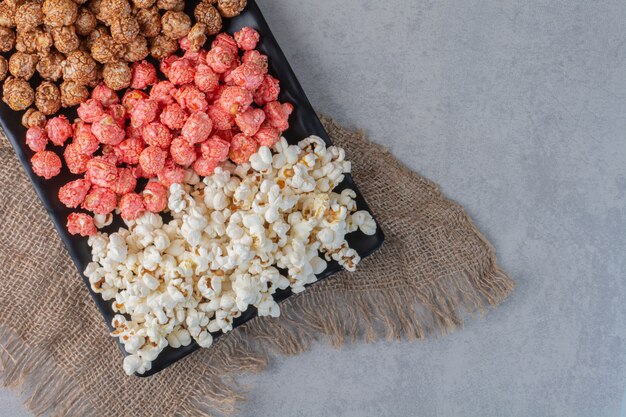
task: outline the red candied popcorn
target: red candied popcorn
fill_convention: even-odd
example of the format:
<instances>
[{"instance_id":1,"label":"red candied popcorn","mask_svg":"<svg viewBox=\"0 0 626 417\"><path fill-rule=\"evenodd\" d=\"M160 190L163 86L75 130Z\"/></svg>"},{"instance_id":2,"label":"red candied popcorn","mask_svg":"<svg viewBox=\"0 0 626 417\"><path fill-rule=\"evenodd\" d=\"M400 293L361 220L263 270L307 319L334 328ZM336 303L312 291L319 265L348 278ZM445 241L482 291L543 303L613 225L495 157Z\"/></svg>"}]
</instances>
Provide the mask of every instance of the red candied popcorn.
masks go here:
<instances>
[{"instance_id":1,"label":"red candied popcorn","mask_svg":"<svg viewBox=\"0 0 626 417\"><path fill-rule=\"evenodd\" d=\"M193 165L193 169L198 175L203 176L208 176L213 174L216 167L219 166L220 161L216 159L213 159L201 157L196 160Z\"/></svg>"},{"instance_id":2,"label":"red candied popcorn","mask_svg":"<svg viewBox=\"0 0 626 417\"><path fill-rule=\"evenodd\" d=\"M260 87L264 80L265 75L257 65L250 63L244 63L229 73L225 80L229 84L237 85L246 89L246 90L253 91Z\"/></svg>"},{"instance_id":3,"label":"red candied popcorn","mask_svg":"<svg viewBox=\"0 0 626 417\"><path fill-rule=\"evenodd\" d=\"M115 145L119 144L125 137L125 131L111 115L107 114L91 126L91 131L101 144Z\"/></svg>"},{"instance_id":4,"label":"red candied popcorn","mask_svg":"<svg viewBox=\"0 0 626 417\"><path fill-rule=\"evenodd\" d=\"M213 125L212 121L206 113L198 112L190 115L184 125L181 131L181 135L189 140L191 143L196 144L205 141L210 135Z\"/></svg>"},{"instance_id":5,"label":"red candied popcorn","mask_svg":"<svg viewBox=\"0 0 626 417\"><path fill-rule=\"evenodd\" d=\"M288 119L293 110L293 106L289 103L282 103L275 101L266 104L264 108L266 116L266 119L269 125L281 131L287 130L289 126Z\"/></svg>"},{"instance_id":6,"label":"red candied popcorn","mask_svg":"<svg viewBox=\"0 0 626 417\"><path fill-rule=\"evenodd\" d=\"M142 134L142 128L135 128L130 125L128 125L125 130L126 138L141 138Z\"/></svg>"},{"instance_id":7,"label":"red candied popcorn","mask_svg":"<svg viewBox=\"0 0 626 417\"><path fill-rule=\"evenodd\" d=\"M219 33L215 38L212 43L212 49L218 47L224 48L231 52L234 55L238 55L238 47L237 43L233 37L226 33Z\"/></svg>"},{"instance_id":8,"label":"red candied popcorn","mask_svg":"<svg viewBox=\"0 0 626 417\"><path fill-rule=\"evenodd\" d=\"M145 147L144 141L139 137L131 137L124 140L118 145L113 148L113 150L118 159L119 163L125 163L131 165L135 165L139 163L139 157L141 153Z\"/></svg>"},{"instance_id":9,"label":"red candied popcorn","mask_svg":"<svg viewBox=\"0 0 626 417\"><path fill-rule=\"evenodd\" d=\"M129 168L118 168L118 174L117 179L112 188L115 193L119 195L123 195L134 191L137 185L137 180L134 175L133 170Z\"/></svg>"},{"instance_id":10,"label":"red candied popcorn","mask_svg":"<svg viewBox=\"0 0 626 417\"><path fill-rule=\"evenodd\" d=\"M213 105L208 108L207 112L214 124L214 127L218 130L229 130L233 127L234 123L234 117L229 113L223 110L222 108Z\"/></svg>"},{"instance_id":11,"label":"red candied popcorn","mask_svg":"<svg viewBox=\"0 0 626 417\"><path fill-rule=\"evenodd\" d=\"M206 63L206 59L207 51L203 49L196 51L189 50L185 48L180 48L186 51L182 57L187 59L195 65L197 66L201 63Z\"/></svg>"},{"instance_id":12,"label":"red candied popcorn","mask_svg":"<svg viewBox=\"0 0 626 417\"><path fill-rule=\"evenodd\" d=\"M241 131L244 134L251 137L255 135L265 120L266 116L262 109L255 109L251 108L246 111L247 112L239 113L235 116L235 121L237 126Z\"/></svg>"},{"instance_id":13,"label":"red candied popcorn","mask_svg":"<svg viewBox=\"0 0 626 417\"><path fill-rule=\"evenodd\" d=\"M206 112L208 108L208 103L205 94L198 89L194 84L187 84L174 91L172 95L181 107L191 112Z\"/></svg>"},{"instance_id":14,"label":"red candied popcorn","mask_svg":"<svg viewBox=\"0 0 626 417\"><path fill-rule=\"evenodd\" d=\"M247 136L243 134L237 134L232 138L230 149L229 156L232 161L238 164L242 164L248 161L251 155L257 151L258 147L258 143L254 139Z\"/></svg>"},{"instance_id":15,"label":"red candied popcorn","mask_svg":"<svg viewBox=\"0 0 626 417\"><path fill-rule=\"evenodd\" d=\"M80 104L77 110L78 115L82 121L89 123L93 123L98 121L104 114L104 110L101 102L93 98L91 98L86 101Z\"/></svg>"},{"instance_id":16,"label":"red candied popcorn","mask_svg":"<svg viewBox=\"0 0 626 417\"><path fill-rule=\"evenodd\" d=\"M63 154L65 162L69 170L73 174L81 174L87 171L87 163L91 160L91 156L81 153L81 149L79 144L75 143L71 143L66 146Z\"/></svg>"},{"instance_id":17,"label":"red candied popcorn","mask_svg":"<svg viewBox=\"0 0 626 417\"><path fill-rule=\"evenodd\" d=\"M55 145L59 146L63 146L66 141L72 136L73 130L71 125L65 116L61 115L53 118L48 121L46 125L46 129L47 135L50 141Z\"/></svg>"},{"instance_id":18,"label":"red candied popcorn","mask_svg":"<svg viewBox=\"0 0 626 417\"><path fill-rule=\"evenodd\" d=\"M268 69L268 58L266 55L262 54L256 50L250 50L252 51L247 51L243 54L242 58L242 62L248 64L256 66L262 73L267 73Z\"/></svg>"},{"instance_id":19,"label":"red candied popcorn","mask_svg":"<svg viewBox=\"0 0 626 417\"><path fill-rule=\"evenodd\" d=\"M253 93L239 86L229 86L224 88L219 98L216 102L216 105L226 112L234 115L238 112L244 112L249 108L253 101Z\"/></svg>"},{"instance_id":20,"label":"red candied popcorn","mask_svg":"<svg viewBox=\"0 0 626 417\"><path fill-rule=\"evenodd\" d=\"M164 75L169 78L170 68L171 70L171 65L176 61L180 59L180 57L176 55L169 55L171 56L165 58L161 60L159 64L159 68Z\"/></svg>"},{"instance_id":21,"label":"red candied popcorn","mask_svg":"<svg viewBox=\"0 0 626 417\"><path fill-rule=\"evenodd\" d=\"M157 102L153 100L149 99L143 99L136 101L133 107L131 107L130 116L131 126L135 128L139 128L147 125L156 119L158 114L159 108Z\"/></svg>"},{"instance_id":22,"label":"red candied popcorn","mask_svg":"<svg viewBox=\"0 0 626 417\"><path fill-rule=\"evenodd\" d=\"M134 62L131 67L132 74L132 78L130 88L137 89L141 90L145 89L149 86L155 84L157 80L156 68L150 63L144 60L140 62Z\"/></svg>"},{"instance_id":23,"label":"red candied popcorn","mask_svg":"<svg viewBox=\"0 0 626 417\"><path fill-rule=\"evenodd\" d=\"M276 129L268 125L264 124L257 132L254 136L254 138L260 146L265 146L270 148L280 140L280 132Z\"/></svg>"},{"instance_id":24,"label":"red candied popcorn","mask_svg":"<svg viewBox=\"0 0 626 417\"><path fill-rule=\"evenodd\" d=\"M165 149L169 148L172 138L172 134L170 130L164 125L158 122L153 122L143 127L142 132L142 136L145 143L151 146L159 147Z\"/></svg>"},{"instance_id":25,"label":"red candied popcorn","mask_svg":"<svg viewBox=\"0 0 626 417\"><path fill-rule=\"evenodd\" d=\"M196 154L194 145L187 139L182 136L180 136L174 139L173 138L170 148L170 153L172 158L175 163L184 166L188 166L192 164L196 159L197 155Z\"/></svg>"},{"instance_id":26,"label":"red candied popcorn","mask_svg":"<svg viewBox=\"0 0 626 417\"><path fill-rule=\"evenodd\" d=\"M239 31L234 34L234 38L238 46L242 50L247 51L255 49L260 39L259 33L255 30L250 27L244 27Z\"/></svg>"},{"instance_id":27,"label":"red candied popcorn","mask_svg":"<svg viewBox=\"0 0 626 417\"><path fill-rule=\"evenodd\" d=\"M121 217L125 220L135 220L141 216L145 211L145 206L143 198L138 194L129 192L123 195L120 200L119 204L119 208L121 213Z\"/></svg>"},{"instance_id":28,"label":"red candied popcorn","mask_svg":"<svg viewBox=\"0 0 626 417\"><path fill-rule=\"evenodd\" d=\"M219 74L222 74L232 68L233 63L237 61L236 53L234 53L228 48L218 46L212 48L207 54L206 61L207 65L215 72Z\"/></svg>"},{"instance_id":29,"label":"red candied popcorn","mask_svg":"<svg viewBox=\"0 0 626 417\"><path fill-rule=\"evenodd\" d=\"M146 209L147 210L154 213L158 213L166 209L168 204L167 189L161 184L157 182L151 181L146 185L144 190L142 193Z\"/></svg>"},{"instance_id":30,"label":"red candied popcorn","mask_svg":"<svg viewBox=\"0 0 626 417\"><path fill-rule=\"evenodd\" d=\"M51 151L45 151L36 152L31 159L32 168L35 174L46 179L50 179L58 175L61 171L62 163L58 155Z\"/></svg>"},{"instance_id":31,"label":"red candied popcorn","mask_svg":"<svg viewBox=\"0 0 626 417\"><path fill-rule=\"evenodd\" d=\"M215 73L211 68L211 67L205 64L199 64L196 68L195 76L193 81L200 91L206 93L210 93L215 91L219 86L219 81L220 79L219 74Z\"/></svg>"},{"instance_id":32,"label":"red candied popcorn","mask_svg":"<svg viewBox=\"0 0 626 417\"><path fill-rule=\"evenodd\" d=\"M240 132L235 129L230 129L226 130L216 130L215 132L215 136L217 136L222 139L230 143L235 135Z\"/></svg>"},{"instance_id":33,"label":"red candied popcorn","mask_svg":"<svg viewBox=\"0 0 626 417\"><path fill-rule=\"evenodd\" d=\"M257 105L261 106L267 103L278 100L280 90L279 85L279 81L275 78L268 74L267 73L264 77L263 81L256 91L254 93L254 101Z\"/></svg>"},{"instance_id":34,"label":"red candied popcorn","mask_svg":"<svg viewBox=\"0 0 626 417\"><path fill-rule=\"evenodd\" d=\"M124 130L126 123L126 119L127 113L126 109L123 105L119 104L113 104L107 109L107 113L113 117L113 118L118 124Z\"/></svg>"},{"instance_id":35,"label":"red candied popcorn","mask_svg":"<svg viewBox=\"0 0 626 417\"><path fill-rule=\"evenodd\" d=\"M130 112L138 101L148 99L149 95L145 92L140 90L127 90L125 94L123 95L122 100L122 105Z\"/></svg>"},{"instance_id":36,"label":"red candied popcorn","mask_svg":"<svg viewBox=\"0 0 626 417\"><path fill-rule=\"evenodd\" d=\"M114 211L117 205L117 195L112 189L97 186L93 186L87 195L82 205L83 208L96 214L106 215Z\"/></svg>"},{"instance_id":37,"label":"red candied popcorn","mask_svg":"<svg viewBox=\"0 0 626 417\"><path fill-rule=\"evenodd\" d=\"M167 152L161 148L156 146L147 146L141 154L139 159L139 163L141 168L145 174L153 176L157 174L164 167L167 156Z\"/></svg>"},{"instance_id":38,"label":"red candied popcorn","mask_svg":"<svg viewBox=\"0 0 626 417\"><path fill-rule=\"evenodd\" d=\"M160 81L151 88L150 95L151 99L156 101L159 105L159 106L163 107L174 102L173 94L176 88L170 81Z\"/></svg>"},{"instance_id":39,"label":"red candied popcorn","mask_svg":"<svg viewBox=\"0 0 626 417\"><path fill-rule=\"evenodd\" d=\"M228 159L230 147L230 142L223 139L218 136L214 135L206 141L200 145L200 151L203 158L210 159L215 159L221 162L225 161Z\"/></svg>"},{"instance_id":40,"label":"red candied popcorn","mask_svg":"<svg viewBox=\"0 0 626 417\"><path fill-rule=\"evenodd\" d=\"M32 151L37 152L44 151L48 142L48 138L46 130L42 128L37 126L33 126L28 129L26 135L26 144Z\"/></svg>"},{"instance_id":41,"label":"red candied popcorn","mask_svg":"<svg viewBox=\"0 0 626 417\"><path fill-rule=\"evenodd\" d=\"M101 83L94 88L91 95L92 98L98 100L104 107L108 107L114 104L118 104L120 101L120 99L115 91L105 85Z\"/></svg>"},{"instance_id":42,"label":"red candied popcorn","mask_svg":"<svg viewBox=\"0 0 626 417\"><path fill-rule=\"evenodd\" d=\"M185 177L185 172L183 168L175 163L172 159L167 159L164 168L158 172L157 177L164 186L168 188L173 184L179 184L183 182Z\"/></svg>"},{"instance_id":43,"label":"red candied popcorn","mask_svg":"<svg viewBox=\"0 0 626 417\"><path fill-rule=\"evenodd\" d=\"M83 213L72 213L68 216L67 225L67 229L70 234L75 235L79 235L83 237L94 236L97 232L94 221L93 217L87 214Z\"/></svg>"},{"instance_id":44,"label":"red candied popcorn","mask_svg":"<svg viewBox=\"0 0 626 417\"><path fill-rule=\"evenodd\" d=\"M84 179L80 179L69 182L59 189L58 197L62 204L69 208L76 208L82 204L88 192L91 187L91 183Z\"/></svg>"},{"instance_id":45,"label":"red candied popcorn","mask_svg":"<svg viewBox=\"0 0 626 417\"><path fill-rule=\"evenodd\" d=\"M182 85L190 83L194 81L195 73L195 68L193 64L188 60L184 58L179 58L171 63L170 67L167 71L168 78L173 84L178 85Z\"/></svg>"},{"instance_id":46,"label":"red candied popcorn","mask_svg":"<svg viewBox=\"0 0 626 417\"><path fill-rule=\"evenodd\" d=\"M77 146L81 154L88 155L92 155L99 149L100 145L99 141L93 134L91 130L91 125L79 120L74 125L74 136L73 141Z\"/></svg>"},{"instance_id":47,"label":"red candied popcorn","mask_svg":"<svg viewBox=\"0 0 626 417\"><path fill-rule=\"evenodd\" d=\"M177 130L182 128L187 118L187 114L183 108L177 103L173 103L164 107L160 115L160 120L162 124L173 130Z\"/></svg>"},{"instance_id":48,"label":"red candied popcorn","mask_svg":"<svg viewBox=\"0 0 626 417\"><path fill-rule=\"evenodd\" d=\"M87 162L86 169L86 179L90 181L93 184L102 187L110 188L114 186L118 177L118 170L115 163L107 156L99 156L91 159Z\"/></svg>"}]
</instances>

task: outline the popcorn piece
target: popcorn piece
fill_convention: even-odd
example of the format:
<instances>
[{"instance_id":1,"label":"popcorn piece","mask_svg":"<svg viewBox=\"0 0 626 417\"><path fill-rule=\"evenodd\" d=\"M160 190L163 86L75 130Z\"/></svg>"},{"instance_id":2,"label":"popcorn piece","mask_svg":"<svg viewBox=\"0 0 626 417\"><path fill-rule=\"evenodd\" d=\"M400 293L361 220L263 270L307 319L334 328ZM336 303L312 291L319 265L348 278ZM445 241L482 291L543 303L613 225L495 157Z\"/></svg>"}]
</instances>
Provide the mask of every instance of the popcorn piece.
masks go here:
<instances>
[{"instance_id":1,"label":"popcorn piece","mask_svg":"<svg viewBox=\"0 0 626 417\"><path fill-rule=\"evenodd\" d=\"M100 214L105 215L110 213L117 207L117 197L114 191L110 189L98 186L93 186L89 193L87 195L83 203L83 208L96 214Z\"/></svg>"},{"instance_id":2,"label":"popcorn piece","mask_svg":"<svg viewBox=\"0 0 626 417\"><path fill-rule=\"evenodd\" d=\"M145 89L149 86L155 84L157 81L156 69L153 65L145 60L133 63L131 67L132 75L131 88L141 90Z\"/></svg>"},{"instance_id":3,"label":"popcorn piece","mask_svg":"<svg viewBox=\"0 0 626 417\"><path fill-rule=\"evenodd\" d=\"M197 155L196 154L194 145L186 137L180 136L173 140L171 144L170 151L173 161L178 164L182 166L188 166L192 164L196 159ZM207 141L202 144L203 145L209 141Z\"/></svg>"},{"instance_id":4,"label":"popcorn piece","mask_svg":"<svg viewBox=\"0 0 626 417\"><path fill-rule=\"evenodd\" d=\"M61 146L72 136L73 132L72 128L69 122L66 117L61 115L53 118L48 121L46 125L46 129L48 137L54 145Z\"/></svg>"},{"instance_id":5,"label":"popcorn piece","mask_svg":"<svg viewBox=\"0 0 626 417\"><path fill-rule=\"evenodd\" d=\"M155 146L147 146L142 152L139 159L140 166L145 173L149 175L156 175L164 167L167 156L167 152L159 147Z\"/></svg>"},{"instance_id":6,"label":"popcorn piece","mask_svg":"<svg viewBox=\"0 0 626 417\"><path fill-rule=\"evenodd\" d=\"M249 27L244 27L239 31L234 34L234 39L236 40L238 47L242 50L247 51L255 49L260 38L259 33L255 30Z\"/></svg>"},{"instance_id":7,"label":"popcorn piece","mask_svg":"<svg viewBox=\"0 0 626 417\"><path fill-rule=\"evenodd\" d=\"M71 208L76 208L82 204L92 184L88 181L83 179L79 179L70 182L60 188L58 195L59 199L66 207Z\"/></svg>"},{"instance_id":8,"label":"popcorn piece","mask_svg":"<svg viewBox=\"0 0 626 417\"><path fill-rule=\"evenodd\" d=\"M26 135L26 144L33 152L37 152L44 151L48 142L48 138L46 130L42 128L37 126L33 126L28 129Z\"/></svg>"},{"instance_id":9,"label":"popcorn piece","mask_svg":"<svg viewBox=\"0 0 626 417\"><path fill-rule=\"evenodd\" d=\"M289 116L293 110L293 106L288 103L280 103L275 101L266 104L264 108L267 120L269 125L281 131L287 130L289 126L288 121Z\"/></svg>"},{"instance_id":10,"label":"popcorn piece","mask_svg":"<svg viewBox=\"0 0 626 417\"><path fill-rule=\"evenodd\" d=\"M186 121L181 131L181 135L186 138L192 143L195 144L200 143L208 139L212 129L212 122L210 118L206 113L197 112L190 115Z\"/></svg>"},{"instance_id":11,"label":"popcorn piece","mask_svg":"<svg viewBox=\"0 0 626 417\"><path fill-rule=\"evenodd\" d=\"M161 184L157 182L149 182L146 186L142 194L144 200L145 206L147 210L154 213L158 213L164 210L167 206L167 189Z\"/></svg>"},{"instance_id":12,"label":"popcorn piece","mask_svg":"<svg viewBox=\"0 0 626 417\"><path fill-rule=\"evenodd\" d=\"M145 210L145 207L143 199L139 194L129 192L129 193L123 195L120 200L119 206L121 213L122 218L125 220L135 220L141 216Z\"/></svg>"},{"instance_id":13,"label":"popcorn piece","mask_svg":"<svg viewBox=\"0 0 626 417\"><path fill-rule=\"evenodd\" d=\"M164 125L158 122L152 122L142 128L142 136L146 144L150 146L159 147L165 149L169 147L172 140L172 134L168 128Z\"/></svg>"},{"instance_id":14,"label":"popcorn piece","mask_svg":"<svg viewBox=\"0 0 626 417\"><path fill-rule=\"evenodd\" d=\"M237 125L243 134L251 137L255 135L265 120L265 114L263 110L259 109L253 109L251 108L246 111L242 113L238 113L235 117L235 121Z\"/></svg>"},{"instance_id":15,"label":"popcorn piece","mask_svg":"<svg viewBox=\"0 0 626 417\"><path fill-rule=\"evenodd\" d=\"M94 123L99 121L104 115L104 110L101 102L96 99L92 98L82 103L81 103L77 110L78 115L84 122L89 123Z\"/></svg>"},{"instance_id":16,"label":"popcorn piece","mask_svg":"<svg viewBox=\"0 0 626 417\"><path fill-rule=\"evenodd\" d=\"M160 115L160 120L162 124L173 130L177 130L183 127L187 118L187 114L178 103L173 103L164 107Z\"/></svg>"},{"instance_id":17,"label":"popcorn piece","mask_svg":"<svg viewBox=\"0 0 626 417\"><path fill-rule=\"evenodd\" d=\"M251 155L256 151L258 146L257 142L253 139L243 134L237 134L233 139L231 143L230 151L229 156L231 160L238 164L242 164L248 161Z\"/></svg>"},{"instance_id":18,"label":"popcorn piece","mask_svg":"<svg viewBox=\"0 0 626 417\"><path fill-rule=\"evenodd\" d=\"M36 154L31 158L31 162L34 173L39 176L43 177L47 179L54 177L60 173L62 164L60 159L54 152L45 150L34 153Z\"/></svg>"},{"instance_id":19,"label":"popcorn piece","mask_svg":"<svg viewBox=\"0 0 626 417\"><path fill-rule=\"evenodd\" d=\"M158 105L156 101L148 99L141 99L134 102L130 108L130 112L131 126L135 128L139 128L147 125L151 122L155 120L158 114Z\"/></svg>"},{"instance_id":20,"label":"popcorn piece","mask_svg":"<svg viewBox=\"0 0 626 417\"><path fill-rule=\"evenodd\" d=\"M80 145L76 143L70 143L65 149L63 154L65 162L69 170L73 174L81 174L87 171L87 165L91 158L90 156L83 153L81 151Z\"/></svg>"},{"instance_id":21,"label":"popcorn piece","mask_svg":"<svg viewBox=\"0 0 626 417\"><path fill-rule=\"evenodd\" d=\"M118 122L113 116L107 114L91 126L91 131L100 143L107 145L117 145L125 138L125 132Z\"/></svg>"},{"instance_id":22,"label":"popcorn piece","mask_svg":"<svg viewBox=\"0 0 626 417\"><path fill-rule=\"evenodd\" d=\"M68 217L67 226L68 232L73 235L79 235L84 237L96 235L97 231L92 217L87 214L83 213L71 213Z\"/></svg>"},{"instance_id":23,"label":"popcorn piece","mask_svg":"<svg viewBox=\"0 0 626 417\"><path fill-rule=\"evenodd\" d=\"M86 178L93 184L102 187L109 188L114 187L118 178L118 171L116 165L107 158L101 156L99 157L95 157L87 162L86 167Z\"/></svg>"}]
</instances>

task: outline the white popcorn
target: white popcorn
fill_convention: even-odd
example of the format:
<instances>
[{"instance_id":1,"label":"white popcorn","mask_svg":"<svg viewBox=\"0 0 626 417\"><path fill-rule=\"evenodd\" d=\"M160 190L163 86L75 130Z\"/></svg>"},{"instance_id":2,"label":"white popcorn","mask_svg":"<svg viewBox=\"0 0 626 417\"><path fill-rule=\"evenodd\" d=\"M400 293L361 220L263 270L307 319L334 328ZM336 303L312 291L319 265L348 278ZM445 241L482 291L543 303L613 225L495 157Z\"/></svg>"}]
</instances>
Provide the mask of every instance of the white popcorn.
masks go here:
<instances>
[{"instance_id":1,"label":"white popcorn","mask_svg":"<svg viewBox=\"0 0 626 417\"><path fill-rule=\"evenodd\" d=\"M101 229L112 224L113 220L113 215L114 214L111 213L107 214L95 214L94 217L94 223L96 227L96 228Z\"/></svg>"},{"instance_id":2,"label":"white popcorn","mask_svg":"<svg viewBox=\"0 0 626 417\"><path fill-rule=\"evenodd\" d=\"M247 163L236 166L231 163L224 164L202 180L190 170L186 171L184 184L174 184L169 188L168 207L172 220L164 225L162 216L147 212L135 221L126 223L128 228L109 235L100 233L89 239L93 260L84 271L93 289L106 300L113 300L113 308L118 314L113 321L113 336L118 337L129 355L124 361L124 369L127 374L147 372L164 347L180 348L195 341L201 347L209 347L217 333L232 331L234 320L253 305L261 316L280 317L280 308L273 296L279 290L291 289L295 293L304 291L327 267L327 261L334 260L352 272L361 258L347 243L345 234L360 230L366 234L375 234L376 225L369 212L357 210L356 193L348 188L337 194L331 190L342 181L351 168L342 149L328 146L319 137L311 137L290 146L283 137L273 148L261 147ZM95 219L104 225L109 218Z\"/></svg>"}]
</instances>

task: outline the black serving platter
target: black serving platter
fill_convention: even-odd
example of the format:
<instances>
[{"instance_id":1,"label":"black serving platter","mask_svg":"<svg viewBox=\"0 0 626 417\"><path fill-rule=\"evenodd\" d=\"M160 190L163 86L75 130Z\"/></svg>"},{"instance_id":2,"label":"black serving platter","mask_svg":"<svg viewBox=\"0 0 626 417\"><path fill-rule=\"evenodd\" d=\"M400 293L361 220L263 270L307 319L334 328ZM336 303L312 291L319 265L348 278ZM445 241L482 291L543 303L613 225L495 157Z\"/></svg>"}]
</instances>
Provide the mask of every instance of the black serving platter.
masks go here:
<instances>
[{"instance_id":1,"label":"black serving platter","mask_svg":"<svg viewBox=\"0 0 626 417\"><path fill-rule=\"evenodd\" d=\"M64 167L60 175L50 180L46 180L34 174L29 161L33 153L25 144L26 129L21 125L22 112L12 111L4 102L0 102L0 123L13 147L46 210L50 216L58 232L109 328L114 314L111 304L92 291L87 278L82 273L91 259L87 239L70 235L65 227L67 217L71 211L59 202L57 195L58 189L67 182L77 178ZM295 109L290 118L290 128L283 134L289 143L295 144L306 137L316 135L325 140L327 144L331 143L328 135L307 98L302 88L255 1L248 0L248 5L242 14L234 18L224 20L224 31L231 34L246 26L254 27L262 35L257 49L269 57L269 72L279 80L281 89L280 101L293 103ZM379 225L376 235L368 236L360 232L350 233L347 238L350 245L363 259L376 251L384 241L384 235ZM188 346L176 349L166 348L152 365L152 369L141 376L146 377L158 372L197 350L199 347L195 342ZM344 181L337 189L351 188L357 192L357 205L359 209L371 211L353 181L349 174ZM240 326L258 315L256 309L252 307L234 321L234 327ZM335 261L328 263L328 268L318 276L319 281L343 270ZM275 298L279 303L292 295L290 289L275 293ZM124 225L119 219L104 230L112 233ZM186 11L191 17L198 0L193 0L186 3ZM76 116L76 109L65 109L61 111L72 121ZM61 148L50 149L62 154ZM118 343L122 352L126 354L122 345ZM213 334L215 339L221 334ZM209 46L212 38L207 42Z\"/></svg>"}]
</instances>

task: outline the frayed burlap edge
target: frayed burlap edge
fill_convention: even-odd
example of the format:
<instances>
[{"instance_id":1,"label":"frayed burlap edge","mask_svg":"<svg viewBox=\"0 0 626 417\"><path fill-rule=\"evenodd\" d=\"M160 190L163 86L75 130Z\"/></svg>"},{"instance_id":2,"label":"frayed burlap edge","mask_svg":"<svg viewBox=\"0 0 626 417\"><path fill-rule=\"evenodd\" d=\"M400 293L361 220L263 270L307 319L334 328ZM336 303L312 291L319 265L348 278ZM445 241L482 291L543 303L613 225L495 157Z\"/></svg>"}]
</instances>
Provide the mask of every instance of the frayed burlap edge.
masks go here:
<instances>
[{"instance_id":1,"label":"frayed burlap edge","mask_svg":"<svg viewBox=\"0 0 626 417\"><path fill-rule=\"evenodd\" d=\"M360 290L326 288L324 281L305 293L292 297L281 305L282 315L280 320L255 319L228 336L218 340L212 350L210 360L211 370L193 382L185 398L180 398L177 416L206 417L218 414L230 415L237 411L237 404L245 399L245 389L237 384L236 377L244 373L255 373L265 369L272 355L277 354L294 355L305 352L313 341L324 340L337 349L347 342L405 339L410 340L421 339L429 335L445 334L462 326L464 315L481 314L500 303L514 290L514 282L497 265L493 248L461 209L469 227L485 246L488 254L479 268L452 273L408 286ZM106 415L106 405L94 404L81 385L64 371L48 353L29 346L10 329L0 326L0 380L2 384L17 390L25 400L26 407L36 415L75 416ZM359 269L367 270L369 264L385 253L381 250L362 262ZM327 129L341 129L331 119L322 118ZM421 177L438 193L438 187ZM344 272L330 279L341 280Z\"/></svg>"}]
</instances>

